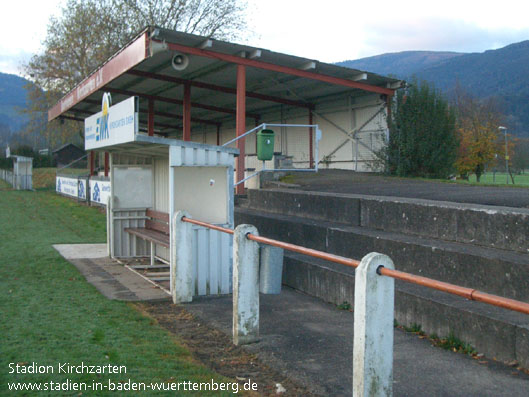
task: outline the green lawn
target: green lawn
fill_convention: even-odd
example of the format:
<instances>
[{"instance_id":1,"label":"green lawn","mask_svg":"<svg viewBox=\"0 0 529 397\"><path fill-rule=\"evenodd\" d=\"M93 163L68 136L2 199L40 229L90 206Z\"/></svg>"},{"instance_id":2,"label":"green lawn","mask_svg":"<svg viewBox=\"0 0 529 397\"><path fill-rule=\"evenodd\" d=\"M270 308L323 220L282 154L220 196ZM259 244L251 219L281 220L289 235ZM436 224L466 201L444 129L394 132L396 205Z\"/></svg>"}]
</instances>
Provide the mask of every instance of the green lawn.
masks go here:
<instances>
[{"instance_id":1,"label":"green lawn","mask_svg":"<svg viewBox=\"0 0 529 397\"><path fill-rule=\"evenodd\" d=\"M65 261L51 246L56 243L92 243L105 241L105 215L94 208L85 207L49 191L25 192L8 190L0 181L0 395L35 395L35 392L8 392L8 382L64 382L68 379L74 382L115 382L131 380L138 382L175 382L187 380L201 382L226 380L194 362L188 352L174 340L169 333L138 312L132 304L108 300L87 283L74 266ZM112 364L126 366L127 373L110 375L70 374L57 374L57 364L66 362L73 364L101 365ZM9 374L9 363L23 363L26 367L33 362L43 365L51 365L56 370L54 374ZM42 395L80 395L78 391L40 393ZM97 392L83 391L82 395L119 395L114 392ZM157 393L161 395L179 395L173 391ZM133 396L139 392L128 392Z\"/></svg>"},{"instance_id":2,"label":"green lawn","mask_svg":"<svg viewBox=\"0 0 529 397\"><path fill-rule=\"evenodd\" d=\"M475 174L470 175L468 182L464 181L457 181L464 183L490 185L507 185L507 174L498 172L496 173L495 178L492 172L489 172L482 175L479 183L477 183ZM514 186L518 186L520 187L525 186L529 186L529 173L525 173L519 175L513 174L515 183ZM509 175L508 180L508 184L513 187L512 181Z\"/></svg>"}]
</instances>

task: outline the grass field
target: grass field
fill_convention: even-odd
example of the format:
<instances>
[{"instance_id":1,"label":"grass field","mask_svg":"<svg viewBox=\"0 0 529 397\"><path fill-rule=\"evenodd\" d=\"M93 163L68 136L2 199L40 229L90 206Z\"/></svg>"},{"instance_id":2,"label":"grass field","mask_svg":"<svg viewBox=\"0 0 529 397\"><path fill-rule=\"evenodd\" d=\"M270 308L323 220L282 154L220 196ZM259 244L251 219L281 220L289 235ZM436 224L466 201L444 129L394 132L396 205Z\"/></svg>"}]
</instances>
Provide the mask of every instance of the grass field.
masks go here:
<instances>
[{"instance_id":1,"label":"grass field","mask_svg":"<svg viewBox=\"0 0 529 397\"><path fill-rule=\"evenodd\" d=\"M33 185L34 189L52 188L55 187L56 181L56 168L34 168L33 171Z\"/></svg>"},{"instance_id":2,"label":"grass field","mask_svg":"<svg viewBox=\"0 0 529 397\"><path fill-rule=\"evenodd\" d=\"M87 283L74 266L65 261L51 246L56 243L92 243L105 241L105 217L97 209L83 206L48 191L28 192L10 190L6 183L0 182L0 395L35 395L35 392L8 392L8 383L17 382L86 382L127 382L129 378L134 382L179 382L184 381L208 382L212 379L228 381L193 361L189 352L175 341L171 335L151 320L138 312L133 304L107 300L91 285ZM85 374L57 374L59 362L79 365L83 362L87 365L122 365L126 367L126 374L99 375ZM53 374L10 374L9 362L28 367L34 362L43 365L51 365L55 370ZM41 393L47 395L119 395L111 391L83 392L62 391ZM142 395L177 395L177 392L150 392ZM208 393L195 392L196 396ZM134 391L130 395L142 394Z\"/></svg>"},{"instance_id":3,"label":"grass field","mask_svg":"<svg viewBox=\"0 0 529 397\"><path fill-rule=\"evenodd\" d=\"M507 174L497 172L494 178L494 174L490 172L482 175L478 184L475 174L470 175L468 182L459 180L457 182L466 183L484 185L507 185ZM518 186L520 187L525 186L529 186L529 173L526 173L518 175L513 174L515 183L516 184L512 185L512 181L510 175L508 178L508 186Z\"/></svg>"}]
</instances>

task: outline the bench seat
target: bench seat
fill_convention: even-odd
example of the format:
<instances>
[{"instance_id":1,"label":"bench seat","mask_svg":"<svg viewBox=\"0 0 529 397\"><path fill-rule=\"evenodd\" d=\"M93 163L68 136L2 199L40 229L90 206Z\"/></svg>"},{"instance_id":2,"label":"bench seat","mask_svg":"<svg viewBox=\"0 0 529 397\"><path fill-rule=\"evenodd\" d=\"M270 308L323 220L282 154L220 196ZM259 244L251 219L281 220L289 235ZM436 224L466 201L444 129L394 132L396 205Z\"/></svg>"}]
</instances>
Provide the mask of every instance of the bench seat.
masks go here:
<instances>
[{"instance_id":1,"label":"bench seat","mask_svg":"<svg viewBox=\"0 0 529 397\"><path fill-rule=\"evenodd\" d=\"M159 231L150 229L142 228L127 228L123 231L135 235L145 240L158 244L167 248L169 248L170 244L170 239L169 235Z\"/></svg>"},{"instance_id":2,"label":"bench seat","mask_svg":"<svg viewBox=\"0 0 529 397\"><path fill-rule=\"evenodd\" d=\"M146 209L145 218L145 227L125 228L124 231L139 238L150 242L150 260L151 266L155 266L155 247L157 244L166 248L170 248L169 214L154 210Z\"/></svg>"}]
</instances>

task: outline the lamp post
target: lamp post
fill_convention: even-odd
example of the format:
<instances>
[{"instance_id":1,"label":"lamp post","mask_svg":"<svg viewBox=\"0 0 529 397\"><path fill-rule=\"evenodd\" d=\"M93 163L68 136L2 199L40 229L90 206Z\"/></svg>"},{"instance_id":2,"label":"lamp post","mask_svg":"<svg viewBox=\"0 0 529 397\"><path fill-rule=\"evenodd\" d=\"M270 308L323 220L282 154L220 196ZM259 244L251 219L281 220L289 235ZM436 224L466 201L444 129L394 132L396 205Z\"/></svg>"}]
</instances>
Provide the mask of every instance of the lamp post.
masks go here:
<instances>
[{"instance_id":1,"label":"lamp post","mask_svg":"<svg viewBox=\"0 0 529 397\"><path fill-rule=\"evenodd\" d=\"M505 160L506 178L506 182L508 185L509 181L509 173L508 164L509 158L508 154L507 135L506 130L507 132L507 128L503 126L498 126L499 130L504 132L505 140Z\"/></svg>"}]
</instances>

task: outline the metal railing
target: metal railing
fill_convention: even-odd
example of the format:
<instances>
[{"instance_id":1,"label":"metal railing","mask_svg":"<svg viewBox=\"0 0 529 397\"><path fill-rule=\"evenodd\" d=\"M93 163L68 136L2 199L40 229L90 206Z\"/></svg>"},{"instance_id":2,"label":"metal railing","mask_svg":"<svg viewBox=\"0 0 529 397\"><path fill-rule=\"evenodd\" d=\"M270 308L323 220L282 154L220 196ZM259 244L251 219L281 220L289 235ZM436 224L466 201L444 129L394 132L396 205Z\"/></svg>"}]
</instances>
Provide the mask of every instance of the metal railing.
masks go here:
<instances>
[{"instance_id":1,"label":"metal railing","mask_svg":"<svg viewBox=\"0 0 529 397\"><path fill-rule=\"evenodd\" d=\"M282 172L290 172L294 171L305 172L318 172L319 144L322 135L318 124L288 124L266 123L262 123L239 136L226 142L221 146L227 146L253 133L270 127L272 128L276 127L281 128L305 128L314 129L315 133L315 142L310 144L310 151L314 150L313 154L311 152L311 159L314 158L317 160L309 160L309 168L282 168L266 169L265 165L265 161L262 161L262 169L259 170L247 176L240 180L235 182L235 187L258 175L263 172L269 171ZM312 163L314 163L314 168L312 168ZM314 149L312 147L314 144Z\"/></svg>"},{"instance_id":2,"label":"metal railing","mask_svg":"<svg viewBox=\"0 0 529 397\"><path fill-rule=\"evenodd\" d=\"M460 286L396 270L380 267L377 271L378 274L411 283L424 286L451 294L460 296L470 300L479 301L491 305L523 313L529 315L529 303L519 301L486 293L475 289ZM356 268L360 265L360 261L293 244L280 241L256 235L248 234L247 238L253 241L274 246L298 253L351 267ZM217 226L204 222L185 217L182 217L182 221L227 233L234 234L234 230Z\"/></svg>"},{"instance_id":3,"label":"metal railing","mask_svg":"<svg viewBox=\"0 0 529 397\"><path fill-rule=\"evenodd\" d=\"M391 396L393 392L393 365L394 333L395 279L419 285L495 306L523 313L529 315L529 304L440 281L396 270L392 261L388 256L374 252L369 253L360 261L293 244L259 236L256 227L249 225L238 225L235 230L192 219L186 211L178 211L173 217L172 224L174 249L171 259L171 292L175 303L190 302L192 298L192 276L193 272L191 224L215 230L233 235L233 341L235 345L254 342L259 338L259 288L255 288L261 281L260 267L263 265L258 243L283 249L355 268L354 295L353 396Z\"/></svg>"}]
</instances>

